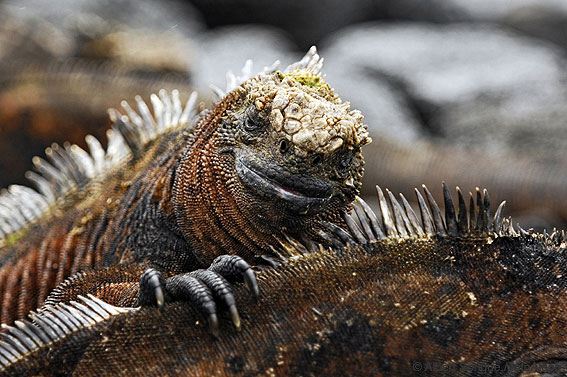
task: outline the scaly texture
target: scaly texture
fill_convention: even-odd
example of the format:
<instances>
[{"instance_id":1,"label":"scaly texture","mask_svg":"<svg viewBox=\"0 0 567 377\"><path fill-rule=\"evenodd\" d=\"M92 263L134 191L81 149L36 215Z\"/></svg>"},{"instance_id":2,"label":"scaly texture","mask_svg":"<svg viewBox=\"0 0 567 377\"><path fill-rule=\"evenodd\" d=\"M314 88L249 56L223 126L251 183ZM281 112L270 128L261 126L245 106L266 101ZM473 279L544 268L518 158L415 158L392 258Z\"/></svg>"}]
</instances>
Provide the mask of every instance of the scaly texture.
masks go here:
<instances>
[{"instance_id":1,"label":"scaly texture","mask_svg":"<svg viewBox=\"0 0 567 377\"><path fill-rule=\"evenodd\" d=\"M213 341L200 313L186 303L174 303L161 312L151 307L124 311L82 297L90 284L101 279L97 273L87 273L70 280L56 290L57 297L35 316L44 327L25 322L9 330L0 342L0 347L8 352L0 361L5 375L50 375L61 374L88 376L141 375L150 376L196 375L203 376L345 376L559 376L567 373L567 356L565 326L567 321L566 244L565 233L532 234L513 227L509 219L502 219L502 205L492 214L487 193L478 191L468 208L460 191L456 207L445 187L445 217L427 189L424 196L417 194L421 214L416 214L403 196L399 202L389 191L378 190L380 206L376 214L358 199L351 216L345 216L350 226L351 236L330 225L325 231L338 246L308 253L294 240L283 241L288 259L278 267L257 272L258 282L263 293L259 305L253 303L242 286L236 286L235 295L245 304L241 313L244 326L240 333L225 326L221 339ZM54 333L52 322L58 323L65 334ZM338 240L356 238L346 247ZM48 339L34 341L33 335Z\"/></svg>"},{"instance_id":2,"label":"scaly texture","mask_svg":"<svg viewBox=\"0 0 567 377\"><path fill-rule=\"evenodd\" d=\"M313 47L302 60L280 71L271 66L252 78L248 65L241 79L229 74L229 87L217 104L202 113L196 121L194 94L183 109L177 92L152 95L153 115L143 100L137 98L138 112L123 102L124 114L112 109L110 115L113 122L106 152L95 138L87 138L90 154L76 146L54 146L46 151L49 162L37 157L33 162L40 174L30 173L29 178L37 185L39 192L20 186L13 186L0 197L0 316L2 323L10 323L40 305L54 287L75 272L119 265L132 265L136 268L152 268L162 273L165 279L208 266L220 255L235 254L252 263L257 255L266 254L284 230L292 234L312 233L321 220L340 221L339 211L350 204L359 191L363 170L361 147L370 141L360 113L341 101L321 76L322 61ZM301 121L301 130L293 135L270 116L277 109L272 103L275 98L281 100L277 108L284 111L286 122ZM142 291L140 301L160 304L159 293L154 300L148 291Z\"/></svg>"}]
</instances>

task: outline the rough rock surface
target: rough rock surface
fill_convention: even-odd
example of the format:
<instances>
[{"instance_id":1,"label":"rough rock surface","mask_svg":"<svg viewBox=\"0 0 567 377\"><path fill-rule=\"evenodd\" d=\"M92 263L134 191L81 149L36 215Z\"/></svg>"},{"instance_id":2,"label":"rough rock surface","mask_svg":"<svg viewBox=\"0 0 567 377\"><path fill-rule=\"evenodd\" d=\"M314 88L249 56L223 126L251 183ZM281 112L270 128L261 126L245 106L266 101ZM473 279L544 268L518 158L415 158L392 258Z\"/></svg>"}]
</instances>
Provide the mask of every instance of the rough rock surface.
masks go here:
<instances>
[{"instance_id":1,"label":"rough rock surface","mask_svg":"<svg viewBox=\"0 0 567 377\"><path fill-rule=\"evenodd\" d=\"M366 71L365 80L385 81L403 90L407 101L414 105L414 109L421 118L422 127L433 135L445 137L450 141L476 145L482 144L523 148L530 144L529 136L547 140L547 146L564 147L567 140L548 137L567 123L567 110L564 105L567 100L567 61L559 51L493 26L481 25L460 25L438 26L427 24L409 24L393 25L376 24L362 26L343 31L329 42L322 52L332 64L339 64L341 73ZM372 125L380 123L367 116L367 122ZM351 98L349 91L343 95ZM353 83L355 91L359 86ZM369 98L372 93L364 93ZM539 132L533 132L536 126Z\"/></svg>"}]
</instances>

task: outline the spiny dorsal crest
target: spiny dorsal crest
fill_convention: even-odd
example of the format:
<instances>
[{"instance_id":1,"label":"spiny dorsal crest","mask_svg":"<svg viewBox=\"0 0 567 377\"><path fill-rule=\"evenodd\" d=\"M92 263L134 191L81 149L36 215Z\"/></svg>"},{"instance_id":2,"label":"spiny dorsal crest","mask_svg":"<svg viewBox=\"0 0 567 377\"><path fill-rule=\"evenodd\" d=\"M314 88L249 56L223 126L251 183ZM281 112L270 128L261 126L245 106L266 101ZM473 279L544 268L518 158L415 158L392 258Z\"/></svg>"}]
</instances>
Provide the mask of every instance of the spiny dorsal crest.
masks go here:
<instances>
[{"instance_id":1,"label":"spiny dorsal crest","mask_svg":"<svg viewBox=\"0 0 567 377\"><path fill-rule=\"evenodd\" d=\"M458 213L456 212L454 203L447 187L443 182L445 216L442 215L441 210L426 186L422 185L425 197L415 188L419 211L419 217L401 192L399 201L389 189L384 191L376 185L379 206L375 212L362 198L357 196L350 214L343 212L343 218L347 224L349 233L335 224L322 221L323 229L318 231L319 236L340 249L345 245L362 245L388 240L396 241L413 238L448 237L478 237L515 236L531 234L518 226L518 232L513 228L511 218L505 220L502 216L505 202L501 203L493 216L491 215L490 200L487 190L476 189L476 204L472 193L469 193L470 201L468 209L461 190L457 187L458 201ZM326 250L323 246L306 239L297 240L284 233L284 238L279 238L277 247L271 247L272 252L281 260L292 260L305 255ZM559 240L566 233L554 232L554 240Z\"/></svg>"},{"instance_id":2,"label":"spiny dorsal crest","mask_svg":"<svg viewBox=\"0 0 567 377\"><path fill-rule=\"evenodd\" d=\"M47 160L37 157L32 160L36 171L27 172L26 176L36 187L37 191L24 186L12 185L0 193L0 246L13 240L21 229L48 213L68 194L82 188L91 182L102 180L124 165L127 160L139 153L148 142L171 130L187 126L197 115L195 103L197 94L193 92L184 108L181 104L178 91L174 90L170 95L164 90L160 90L159 95L151 94L152 112L144 101L137 95L136 99L138 112L134 111L127 102L123 101L122 105L125 115L114 109L108 110L114 126L107 131L108 145L106 151L95 137L88 135L85 139L89 149L89 153L78 146L65 143L62 147L56 144L46 149Z\"/></svg>"},{"instance_id":3,"label":"spiny dorsal crest","mask_svg":"<svg viewBox=\"0 0 567 377\"><path fill-rule=\"evenodd\" d=\"M62 146L55 144L46 149L47 160L36 156L33 160L35 171L26 172L26 177L32 182L36 189L18 185L11 185L0 194L0 247L15 241L26 226L49 214L66 195L82 188L93 181L101 181L122 167L130 159L139 155L149 142L172 130L193 125L199 114L197 108L197 93L193 91L184 107L181 103L178 90L173 90L170 95L164 89L157 94L151 94L150 99L152 110L139 96L135 96L137 112L125 101L121 102L122 112L111 108L109 114L114 126L107 131L108 144L106 151L97 139L90 135L86 137L88 152L78 146L66 143ZM313 46L302 60L289 66L284 72L300 69L315 75L320 73L323 61ZM231 90L252 77L252 61L247 61L239 78L230 72L227 75L227 91ZM266 67L259 75L274 73L280 62L276 62L270 67ZM225 92L214 87L219 96L224 96Z\"/></svg>"},{"instance_id":4,"label":"spiny dorsal crest","mask_svg":"<svg viewBox=\"0 0 567 377\"><path fill-rule=\"evenodd\" d=\"M301 60L291 64L281 72L288 73L298 70L302 70L313 75L321 75L321 71L324 59L318 55L316 47L312 46ZM231 71L227 71L226 81L227 85L225 91L214 86L211 86L219 98L219 99L225 96L229 92L235 89L244 82L254 77L252 69L253 64L252 60L247 60L241 71L241 75L237 76ZM280 65L280 61L276 60L271 66L265 67L258 75L264 76L272 74L276 72Z\"/></svg>"},{"instance_id":5,"label":"spiny dorsal crest","mask_svg":"<svg viewBox=\"0 0 567 377\"><path fill-rule=\"evenodd\" d=\"M15 321L15 326L2 325L3 332L0 336L0 372L14 363L24 358L29 354L43 348L48 348L54 343L77 332L90 328L114 316L138 310L134 308L121 308L110 305L92 295L88 295L88 298L79 295L80 302L72 301L68 304L59 304L55 306L47 306L39 313L33 312L29 314L31 320Z\"/></svg>"},{"instance_id":6,"label":"spiny dorsal crest","mask_svg":"<svg viewBox=\"0 0 567 377\"><path fill-rule=\"evenodd\" d=\"M447 186L443 183L443 190L445 213L443 217L440 208L425 185L422 186L425 197L415 188L420 215L418 216L405 197L400 193L400 201L386 188L386 196L380 187L376 186L379 203L379 208L375 213L365 201L358 197L353 204L353 210L351 214L344 214L344 218L354 238L360 243L375 242L386 239L404 239L414 237L466 237L515 236L529 234L520 227L517 233L512 224L511 219L503 219L502 214L505 202L500 203L493 217L491 212L490 201L487 190L476 189L476 196L469 192L469 204L468 208L461 190L457 186L458 205L457 210Z\"/></svg>"}]
</instances>

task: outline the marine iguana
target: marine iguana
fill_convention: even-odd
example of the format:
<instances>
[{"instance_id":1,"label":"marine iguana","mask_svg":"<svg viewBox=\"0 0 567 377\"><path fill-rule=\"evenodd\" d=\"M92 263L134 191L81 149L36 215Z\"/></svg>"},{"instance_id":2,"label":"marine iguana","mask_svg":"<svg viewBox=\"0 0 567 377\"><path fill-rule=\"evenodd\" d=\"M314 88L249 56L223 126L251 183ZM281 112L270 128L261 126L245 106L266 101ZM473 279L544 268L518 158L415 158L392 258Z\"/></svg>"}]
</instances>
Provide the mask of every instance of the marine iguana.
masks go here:
<instances>
[{"instance_id":1,"label":"marine iguana","mask_svg":"<svg viewBox=\"0 0 567 377\"><path fill-rule=\"evenodd\" d=\"M162 312L150 307L138 308L114 307L93 297L87 298L92 282L101 281L101 272L87 272L70 279L56 289L48 304L31 317L35 324L25 321L7 329L0 342L3 353L0 361L4 375L43 375L119 376L125 375L168 376L178 375L225 376L562 376L567 372L566 324L567 282L566 233L534 234L512 226L511 220L502 218L503 203L492 217L488 193L477 191L476 205L471 196L469 209L458 190L458 213L445 185L445 217L426 188L424 198L416 189L421 215L416 214L403 196L397 201L390 191L378 190L380 204L376 215L361 199L355 202L352 216L344 215L349 227L348 233L330 224L323 230L335 246L310 252L294 239L282 240L284 261L278 266L257 272L262 305L254 305L242 284L235 284L235 296L242 304L242 332L226 329L215 342L203 322L204 316L194 307L183 302L168 304ZM126 290L139 283L126 279L119 289Z\"/></svg>"},{"instance_id":2,"label":"marine iguana","mask_svg":"<svg viewBox=\"0 0 567 377\"><path fill-rule=\"evenodd\" d=\"M213 108L206 110L195 120L194 93L183 110L177 91L152 96L153 116L142 99L137 99L139 114L124 102L125 115L115 110L109 111L115 125L109 132L108 148L106 153L95 138L87 138L90 154L76 146L53 146L46 151L50 162L35 157L34 163L40 174L28 174L40 192L21 186L11 186L0 198L0 318L3 323L11 323L39 306L55 286L76 272L113 266L134 265L141 284L137 297L139 304L164 306L164 300L191 300L208 314L212 332L216 334L218 325L216 301L228 309L237 328L240 322L228 280L245 279L254 295L258 295L255 278L249 267L257 255L265 254L285 231L297 237L313 232L322 221L341 221L339 211L349 205L359 191L363 170L362 146L370 141L362 115L340 99L321 76L322 61L313 46L302 60L279 72L274 65L251 79L249 64L242 78L230 75L227 91ZM100 281L93 291L103 289Z\"/></svg>"}]
</instances>

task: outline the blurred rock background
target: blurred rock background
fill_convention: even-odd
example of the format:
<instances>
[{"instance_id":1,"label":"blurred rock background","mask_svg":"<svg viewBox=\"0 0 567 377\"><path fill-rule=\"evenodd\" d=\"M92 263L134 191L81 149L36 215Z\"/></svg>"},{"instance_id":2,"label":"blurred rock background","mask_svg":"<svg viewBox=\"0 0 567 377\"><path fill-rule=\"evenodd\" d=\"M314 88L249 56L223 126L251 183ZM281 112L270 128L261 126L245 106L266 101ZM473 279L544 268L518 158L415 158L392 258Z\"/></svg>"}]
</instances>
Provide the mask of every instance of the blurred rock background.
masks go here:
<instances>
[{"instance_id":1,"label":"blurred rock background","mask_svg":"<svg viewBox=\"0 0 567 377\"><path fill-rule=\"evenodd\" d=\"M103 140L108 123L105 109L140 94L145 98L161 88L178 88L185 93L197 88L204 102L210 101L209 83L223 88L226 70L238 71L247 58L253 59L256 70L278 59L285 65L298 59L315 43L325 60L324 73L341 97L363 112L374 142L363 150L367 163L364 194L372 197L374 183L413 198L412 188L425 182L435 194L443 181L471 192L476 186L489 188L493 201L507 200L509 211L525 227L566 227L567 212L567 0L352 0L307 0L303 1L215 0L162 1L148 0L61 0L49 2L38 0L5 0L0 3L0 187L24 182L23 172L32 168L31 158L53 142L67 141L84 146L84 135L90 133Z\"/></svg>"}]
</instances>

